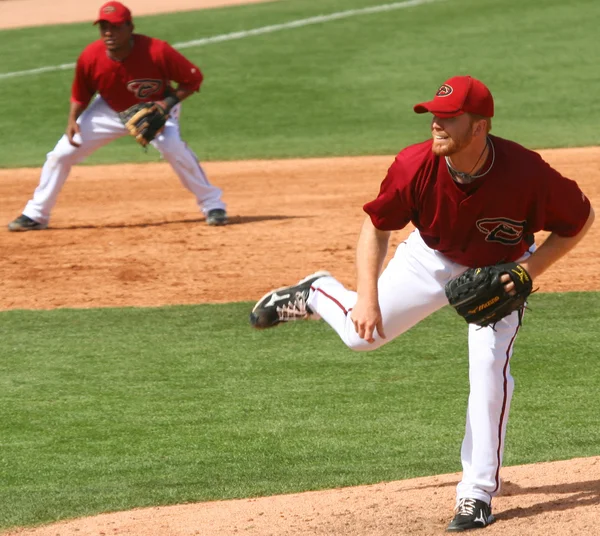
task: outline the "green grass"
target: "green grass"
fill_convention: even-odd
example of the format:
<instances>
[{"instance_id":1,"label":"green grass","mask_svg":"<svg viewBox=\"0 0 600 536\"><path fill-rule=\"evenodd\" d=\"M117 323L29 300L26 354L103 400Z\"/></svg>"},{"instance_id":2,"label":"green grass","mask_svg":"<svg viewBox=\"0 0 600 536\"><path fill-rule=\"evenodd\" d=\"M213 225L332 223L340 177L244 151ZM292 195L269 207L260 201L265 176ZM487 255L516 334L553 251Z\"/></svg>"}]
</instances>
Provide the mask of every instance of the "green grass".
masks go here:
<instances>
[{"instance_id":1,"label":"green grass","mask_svg":"<svg viewBox=\"0 0 600 536\"><path fill-rule=\"evenodd\" d=\"M466 325L452 310L444 309L389 345L369 354L350 352L323 322L303 322L261 332L250 329L247 318L251 303L142 309L14 311L0 313L0 406L2 410L0 481L0 528L43 523L55 520L132 507L273 494L392 480L460 470L459 446L463 435L467 392ZM600 346L598 330L600 293L536 295L514 355L513 368L517 386L508 433L506 465L599 454L600 435L596 395L600 373L594 365Z\"/></svg>"},{"instance_id":2,"label":"green grass","mask_svg":"<svg viewBox=\"0 0 600 536\"><path fill-rule=\"evenodd\" d=\"M181 133L203 160L370 154L393 154L402 147L428 136L428 119L412 113L412 104L430 98L439 84L455 73L469 73L484 80L496 95L497 113L493 132L534 148L594 145L600 143L595 117L588 105L590 88L597 85L596 47L596 21L600 16L600 4L594 0L545 0L485 2L478 0L449 0L400 10L366 15L184 50L185 54L202 68L207 79L200 93L185 104ZM4 101L11 103L11 113L3 116L5 137L0 167L39 166L65 128L72 71L63 71L0 81ZM348 9L384 4L385 0L287 0L280 2L214 10L135 18L137 30L174 43L275 24ZM53 27L0 31L0 48L11 52L0 57L0 73L74 62L81 49L97 35L89 23ZM155 156L146 155L128 138L100 150L87 162L147 161Z\"/></svg>"}]
</instances>

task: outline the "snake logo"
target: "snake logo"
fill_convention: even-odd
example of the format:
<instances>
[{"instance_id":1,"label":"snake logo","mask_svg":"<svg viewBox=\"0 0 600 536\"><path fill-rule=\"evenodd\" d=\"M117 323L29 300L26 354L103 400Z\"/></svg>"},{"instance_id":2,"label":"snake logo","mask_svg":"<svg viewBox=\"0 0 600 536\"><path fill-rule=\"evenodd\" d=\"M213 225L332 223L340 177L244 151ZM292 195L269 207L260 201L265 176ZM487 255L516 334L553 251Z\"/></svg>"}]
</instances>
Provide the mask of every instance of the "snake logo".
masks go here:
<instances>
[{"instance_id":1,"label":"snake logo","mask_svg":"<svg viewBox=\"0 0 600 536\"><path fill-rule=\"evenodd\" d=\"M452 94L453 90L453 88L447 84L443 84L438 90L436 93L436 96L441 97L446 97Z\"/></svg>"},{"instance_id":2,"label":"snake logo","mask_svg":"<svg viewBox=\"0 0 600 536\"><path fill-rule=\"evenodd\" d=\"M523 238L526 220L519 221L501 217L499 218L487 218L478 220L476 223L478 230L486 235L486 241L491 242L498 242L507 245L514 245L519 243Z\"/></svg>"},{"instance_id":3,"label":"snake logo","mask_svg":"<svg viewBox=\"0 0 600 536\"><path fill-rule=\"evenodd\" d=\"M163 84L162 80L152 79L138 79L130 81L127 85L127 89L133 93L134 93L137 98L141 100L145 99L161 90Z\"/></svg>"}]
</instances>

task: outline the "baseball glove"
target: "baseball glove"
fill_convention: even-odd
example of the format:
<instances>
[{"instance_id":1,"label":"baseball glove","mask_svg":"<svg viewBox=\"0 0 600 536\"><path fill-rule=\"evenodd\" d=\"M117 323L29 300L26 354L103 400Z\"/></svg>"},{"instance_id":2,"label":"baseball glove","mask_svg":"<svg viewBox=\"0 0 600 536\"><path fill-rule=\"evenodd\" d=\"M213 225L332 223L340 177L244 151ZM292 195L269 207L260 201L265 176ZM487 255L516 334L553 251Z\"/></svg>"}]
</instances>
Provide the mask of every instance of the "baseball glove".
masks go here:
<instances>
[{"instance_id":1,"label":"baseball glove","mask_svg":"<svg viewBox=\"0 0 600 536\"><path fill-rule=\"evenodd\" d=\"M525 307L527 299L532 291L532 280L528 272L521 265L512 262L490 266L469 269L459 276L449 281L445 287L445 292L450 304L467 322L483 327L496 324L496 323L516 310L521 310ZM511 295L505 291L504 285L499 278L504 274L508 274L515 285L515 294Z\"/></svg>"},{"instance_id":2,"label":"baseball glove","mask_svg":"<svg viewBox=\"0 0 600 536\"><path fill-rule=\"evenodd\" d=\"M169 116L169 111L156 102L149 102L145 103L138 103L119 113L121 120L131 134L142 147L145 147L162 131Z\"/></svg>"}]
</instances>

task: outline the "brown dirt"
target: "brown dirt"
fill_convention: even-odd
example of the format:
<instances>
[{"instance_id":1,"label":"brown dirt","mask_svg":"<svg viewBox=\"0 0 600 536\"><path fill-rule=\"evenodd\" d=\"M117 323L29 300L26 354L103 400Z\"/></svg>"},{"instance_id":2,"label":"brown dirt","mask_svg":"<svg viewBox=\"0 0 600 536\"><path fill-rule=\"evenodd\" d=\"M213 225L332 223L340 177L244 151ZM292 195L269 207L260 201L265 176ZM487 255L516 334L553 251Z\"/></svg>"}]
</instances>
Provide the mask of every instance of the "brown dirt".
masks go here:
<instances>
[{"instance_id":1,"label":"brown dirt","mask_svg":"<svg viewBox=\"0 0 600 536\"><path fill-rule=\"evenodd\" d=\"M106 0L0 0L0 28L4 29L90 21L95 19L99 8ZM261 3L279 0L141 0L120 0L132 11L133 17L161 13L222 7L242 4Z\"/></svg>"},{"instance_id":2,"label":"brown dirt","mask_svg":"<svg viewBox=\"0 0 600 536\"><path fill-rule=\"evenodd\" d=\"M393 157L374 157L221 163L204 164L211 181L223 189L232 221L226 228L207 227L197 210L192 196L182 186L167 163L137 165L77 167L67 182L53 214L52 230L36 233L0 233L0 246L5 254L0 260L0 309L46 309L60 307L151 306L179 303L222 302L258 299L267 289L291 282L317 269L329 269L345 284L354 285L354 246L364 214L360 206L374 195ZM561 290L600 290L600 278L597 272L599 228L595 225L583 243L536 281L542 292ZM600 204L599 149L543 151L544 157L569 176L575 178L596 205ZM19 213L40 178L38 169L0 170L0 221L8 221ZM394 234L394 246L410 232L406 230Z\"/></svg>"},{"instance_id":3,"label":"brown dirt","mask_svg":"<svg viewBox=\"0 0 600 536\"><path fill-rule=\"evenodd\" d=\"M363 215L360 206L374 194L392 157L353 158L204 164L212 182L223 188L233 224L225 228L206 227L192 200L166 164L131 165L75 168L63 191L49 231L23 234L0 233L0 309L49 309L59 307L144 306L257 299L266 289L293 281L307 273L322 268L330 269L346 285L354 284L354 246ZM255 536L346 535L375 536L441 534L451 514L458 473L358 487L263 498L159 507L107 514L40 527L9 532L6 536L76 536L123 535L148 536L231 536L239 533ZM600 505L600 457L503 468L504 493L493 502L498 521L484 533L521 536L596 535ZM0 0L0 28L92 20L99 4L72 0ZM583 244L538 279L541 291L600 290L597 272L600 232L595 225ZM542 155L565 174L577 180L597 207L600 199L600 148L546 151ZM38 181L39 169L0 170L0 221L7 222L19 213ZM125 2L138 15L264 0L129 0ZM408 233L409 229L394 235L393 247Z\"/></svg>"}]
</instances>

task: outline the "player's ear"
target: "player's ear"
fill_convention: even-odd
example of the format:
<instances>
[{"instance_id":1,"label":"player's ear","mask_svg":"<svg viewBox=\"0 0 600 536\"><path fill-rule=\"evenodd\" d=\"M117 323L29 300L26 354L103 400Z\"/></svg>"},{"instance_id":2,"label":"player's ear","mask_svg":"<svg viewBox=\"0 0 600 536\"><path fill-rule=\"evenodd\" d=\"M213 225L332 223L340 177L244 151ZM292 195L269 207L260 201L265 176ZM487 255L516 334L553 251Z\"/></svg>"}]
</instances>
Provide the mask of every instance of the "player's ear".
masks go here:
<instances>
[{"instance_id":1,"label":"player's ear","mask_svg":"<svg viewBox=\"0 0 600 536\"><path fill-rule=\"evenodd\" d=\"M479 120L474 123L474 127L473 134L477 136L485 134L486 129L486 125L484 120Z\"/></svg>"}]
</instances>

